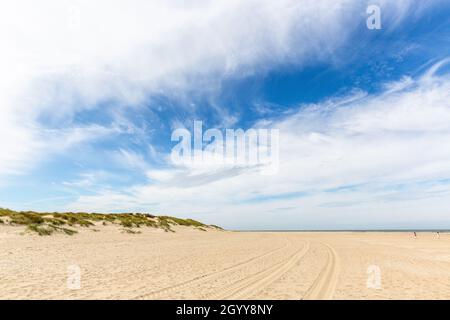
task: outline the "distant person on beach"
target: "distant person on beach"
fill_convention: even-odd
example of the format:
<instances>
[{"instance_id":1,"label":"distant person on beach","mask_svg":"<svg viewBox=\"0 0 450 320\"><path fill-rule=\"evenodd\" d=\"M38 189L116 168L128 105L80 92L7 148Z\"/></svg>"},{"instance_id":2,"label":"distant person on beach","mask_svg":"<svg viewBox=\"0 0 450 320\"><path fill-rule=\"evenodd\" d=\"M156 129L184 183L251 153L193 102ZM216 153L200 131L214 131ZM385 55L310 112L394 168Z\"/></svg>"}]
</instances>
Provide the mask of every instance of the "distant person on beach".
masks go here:
<instances>
[{"instance_id":1,"label":"distant person on beach","mask_svg":"<svg viewBox=\"0 0 450 320\"><path fill-rule=\"evenodd\" d=\"M437 235L438 239L440 239L440 232L438 230Z\"/></svg>"},{"instance_id":2,"label":"distant person on beach","mask_svg":"<svg viewBox=\"0 0 450 320\"><path fill-rule=\"evenodd\" d=\"M417 236L416 232L412 232L414 233L414 238L417 238Z\"/></svg>"}]
</instances>

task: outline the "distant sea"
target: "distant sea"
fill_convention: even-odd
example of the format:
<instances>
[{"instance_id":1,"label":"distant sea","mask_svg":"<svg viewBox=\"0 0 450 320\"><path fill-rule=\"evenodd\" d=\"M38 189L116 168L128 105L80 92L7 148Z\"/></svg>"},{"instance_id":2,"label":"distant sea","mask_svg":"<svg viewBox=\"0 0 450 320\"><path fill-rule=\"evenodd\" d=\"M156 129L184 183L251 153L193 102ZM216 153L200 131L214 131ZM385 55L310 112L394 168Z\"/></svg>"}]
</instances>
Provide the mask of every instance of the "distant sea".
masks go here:
<instances>
[{"instance_id":1,"label":"distant sea","mask_svg":"<svg viewBox=\"0 0 450 320\"><path fill-rule=\"evenodd\" d=\"M231 230L229 231L242 232L431 232L450 233L450 229L442 229L444 230L438 229L383 229L363 230L359 229L355 230L350 229L346 230L338 229L340 230Z\"/></svg>"}]
</instances>

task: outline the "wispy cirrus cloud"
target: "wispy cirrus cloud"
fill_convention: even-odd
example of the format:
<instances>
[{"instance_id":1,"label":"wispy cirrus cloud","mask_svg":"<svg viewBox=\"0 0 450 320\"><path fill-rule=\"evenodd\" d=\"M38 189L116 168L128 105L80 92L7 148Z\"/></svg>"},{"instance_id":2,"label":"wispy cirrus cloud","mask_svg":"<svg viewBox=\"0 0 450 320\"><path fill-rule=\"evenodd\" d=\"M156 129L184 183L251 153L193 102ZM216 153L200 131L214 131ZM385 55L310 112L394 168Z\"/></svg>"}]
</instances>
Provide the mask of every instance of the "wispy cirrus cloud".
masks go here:
<instances>
[{"instance_id":1,"label":"wispy cirrus cloud","mask_svg":"<svg viewBox=\"0 0 450 320\"><path fill-rule=\"evenodd\" d=\"M219 90L221 77L237 76L268 71L283 65L301 66L314 61L331 61L335 59L334 52L349 39L355 28L363 22L366 2L354 0L331 1L327 0L303 1L286 0L280 1L219 1L186 3L161 1L125 1L55 1L47 0L36 5L33 1L16 1L2 4L0 12L0 70L0 142L5 152L0 156L1 174L24 172L49 155L54 143L63 144L62 140L71 138L66 134L55 133L50 141L44 132L49 129L73 130L75 135L85 128L77 122L77 114L100 109L102 113L115 112L117 116L124 107L140 107L151 95L171 95L181 99L189 94ZM379 5L386 7L384 18L392 24L403 19L407 13L416 13L425 6L414 1L398 1L393 5L382 1ZM222 113L221 118L237 121L218 105L215 110ZM91 139L100 137L91 129ZM179 107L192 108L190 104L181 103ZM90 143L88 137L77 143Z\"/></svg>"}]
</instances>

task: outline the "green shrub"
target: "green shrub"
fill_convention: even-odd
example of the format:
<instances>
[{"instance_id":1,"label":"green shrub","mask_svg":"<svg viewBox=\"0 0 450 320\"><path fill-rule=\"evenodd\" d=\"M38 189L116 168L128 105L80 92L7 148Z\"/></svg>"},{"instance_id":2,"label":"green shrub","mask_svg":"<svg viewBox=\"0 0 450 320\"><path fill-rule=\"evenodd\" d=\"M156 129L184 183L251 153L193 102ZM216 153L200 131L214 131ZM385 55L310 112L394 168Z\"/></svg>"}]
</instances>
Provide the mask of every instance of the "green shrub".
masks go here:
<instances>
[{"instance_id":1,"label":"green shrub","mask_svg":"<svg viewBox=\"0 0 450 320\"><path fill-rule=\"evenodd\" d=\"M133 226L133 222L129 219L122 219L121 221L120 219L120 224L124 227L128 228L132 228Z\"/></svg>"},{"instance_id":2,"label":"green shrub","mask_svg":"<svg viewBox=\"0 0 450 320\"><path fill-rule=\"evenodd\" d=\"M41 226L33 224L31 224L27 226L28 231L29 230L35 232L39 234L39 236L51 235L54 231L55 230L49 227Z\"/></svg>"},{"instance_id":3,"label":"green shrub","mask_svg":"<svg viewBox=\"0 0 450 320\"><path fill-rule=\"evenodd\" d=\"M77 233L78 233L78 231L66 228L59 228L57 229L63 232L68 235L73 235Z\"/></svg>"},{"instance_id":4,"label":"green shrub","mask_svg":"<svg viewBox=\"0 0 450 320\"><path fill-rule=\"evenodd\" d=\"M136 231L132 229L126 229L126 228L122 230L125 232L131 234L139 234L142 232L140 231Z\"/></svg>"},{"instance_id":5,"label":"green shrub","mask_svg":"<svg viewBox=\"0 0 450 320\"><path fill-rule=\"evenodd\" d=\"M171 223L184 226L193 226L198 227L205 226L204 224L198 221L191 219L185 219L177 218L169 216L161 216L157 218L161 219L159 220L164 220L168 222L169 223Z\"/></svg>"},{"instance_id":6,"label":"green shrub","mask_svg":"<svg viewBox=\"0 0 450 320\"><path fill-rule=\"evenodd\" d=\"M52 225L57 226L65 225L66 223L67 222L61 219L55 218L45 218L44 221Z\"/></svg>"}]
</instances>

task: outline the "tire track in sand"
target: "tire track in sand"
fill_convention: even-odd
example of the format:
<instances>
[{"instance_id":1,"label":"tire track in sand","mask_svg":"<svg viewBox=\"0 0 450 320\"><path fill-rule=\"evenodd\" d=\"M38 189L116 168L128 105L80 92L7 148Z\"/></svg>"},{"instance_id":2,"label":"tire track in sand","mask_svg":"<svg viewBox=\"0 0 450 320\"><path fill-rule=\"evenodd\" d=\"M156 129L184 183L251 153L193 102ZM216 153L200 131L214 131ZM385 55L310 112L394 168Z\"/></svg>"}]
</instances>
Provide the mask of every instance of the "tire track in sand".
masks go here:
<instances>
[{"instance_id":1,"label":"tire track in sand","mask_svg":"<svg viewBox=\"0 0 450 320\"><path fill-rule=\"evenodd\" d=\"M306 293L303 298L305 300L332 300L336 286L338 281L339 269L339 265L338 256L335 250L329 245L324 243L323 245L326 247L328 256L327 259L327 263L311 286Z\"/></svg>"},{"instance_id":2,"label":"tire track in sand","mask_svg":"<svg viewBox=\"0 0 450 320\"><path fill-rule=\"evenodd\" d=\"M222 275L247 265L264 258L284 249L291 244L287 243L285 245L278 248L274 249L231 266L216 272L214 272L196 277L180 283L148 293L137 296L132 299L141 299L158 298L161 294L176 291L189 286L193 284L198 284L213 280L218 277Z\"/></svg>"},{"instance_id":3,"label":"tire track in sand","mask_svg":"<svg viewBox=\"0 0 450 320\"><path fill-rule=\"evenodd\" d=\"M297 250L294 254L287 259L248 277L240 280L224 288L218 290L213 294L201 297L205 299L247 299L275 281L297 264L309 250L309 242L306 242L302 249Z\"/></svg>"}]
</instances>

